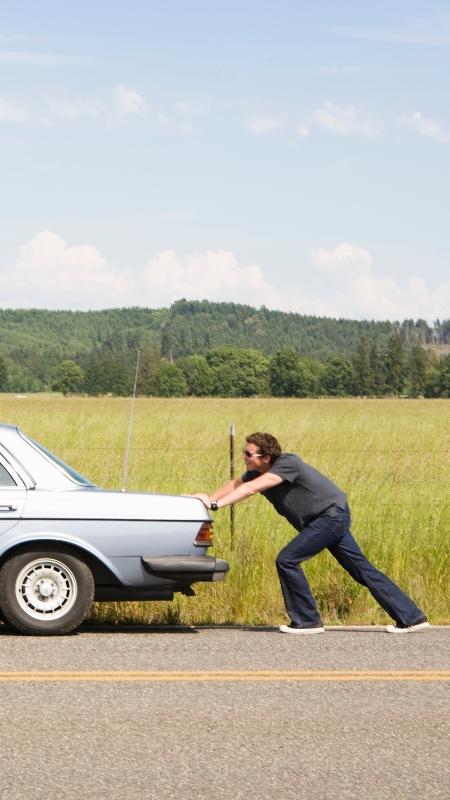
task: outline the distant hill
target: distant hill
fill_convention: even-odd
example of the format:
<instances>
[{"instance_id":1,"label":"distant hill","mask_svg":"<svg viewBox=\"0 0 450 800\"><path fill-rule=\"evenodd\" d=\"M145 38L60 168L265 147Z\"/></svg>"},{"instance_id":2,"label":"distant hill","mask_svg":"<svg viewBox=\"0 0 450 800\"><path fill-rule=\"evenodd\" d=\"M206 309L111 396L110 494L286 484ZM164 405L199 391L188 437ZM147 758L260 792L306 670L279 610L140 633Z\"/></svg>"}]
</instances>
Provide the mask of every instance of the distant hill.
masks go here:
<instances>
[{"instance_id":1,"label":"distant hill","mask_svg":"<svg viewBox=\"0 0 450 800\"><path fill-rule=\"evenodd\" d=\"M269 310L263 307L258 310L250 306L227 303L212 303L205 301L192 301L180 300L172 305L161 332L161 351L163 356L176 358L194 353L201 353L211 348L223 345L258 349L269 355L286 346L296 349L300 354L320 360L339 354L348 354L354 351L362 334L383 343L397 327L391 322L356 321L318 317Z\"/></svg>"},{"instance_id":2,"label":"distant hill","mask_svg":"<svg viewBox=\"0 0 450 800\"><path fill-rule=\"evenodd\" d=\"M269 356L286 345L312 359L323 361L337 355L349 355L355 352L362 335L382 346L394 331L399 331L407 344L419 343L428 347L447 346L450 342L450 321L438 322L431 328L424 320L407 320L401 323L348 320L309 316L229 303L179 300L168 309L127 308L98 311L0 310L0 356L6 364L14 386L30 390L48 386L55 366L66 359L77 361L84 370L94 360L101 358L120 359L122 363L135 361L136 349L149 347L170 360L198 353L223 345L257 349ZM22 380L23 375L32 376L32 381Z\"/></svg>"}]
</instances>

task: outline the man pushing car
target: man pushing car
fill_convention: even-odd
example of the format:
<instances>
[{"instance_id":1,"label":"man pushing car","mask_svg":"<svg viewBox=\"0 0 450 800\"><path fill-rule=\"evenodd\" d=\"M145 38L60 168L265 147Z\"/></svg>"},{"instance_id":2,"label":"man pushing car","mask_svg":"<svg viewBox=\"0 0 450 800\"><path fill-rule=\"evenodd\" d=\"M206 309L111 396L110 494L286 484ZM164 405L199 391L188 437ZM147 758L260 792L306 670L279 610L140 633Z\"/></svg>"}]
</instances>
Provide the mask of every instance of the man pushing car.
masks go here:
<instances>
[{"instance_id":1,"label":"man pushing car","mask_svg":"<svg viewBox=\"0 0 450 800\"><path fill-rule=\"evenodd\" d=\"M326 477L292 453L283 453L277 439L269 433L258 432L247 436L243 453L246 469L241 478L230 480L210 495L202 493L194 495L213 511L228 506L259 493L263 494L281 515L299 532L278 554L276 564L287 613L291 620L290 624L280 626L280 632L294 634L315 634L324 632L324 627L313 596L300 564L326 548L357 582L368 588L374 598L396 623L385 628L388 633L410 633L430 627L426 616L398 586L368 561L359 548L350 531L350 514L345 493Z\"/></svg>"}]
</instances>

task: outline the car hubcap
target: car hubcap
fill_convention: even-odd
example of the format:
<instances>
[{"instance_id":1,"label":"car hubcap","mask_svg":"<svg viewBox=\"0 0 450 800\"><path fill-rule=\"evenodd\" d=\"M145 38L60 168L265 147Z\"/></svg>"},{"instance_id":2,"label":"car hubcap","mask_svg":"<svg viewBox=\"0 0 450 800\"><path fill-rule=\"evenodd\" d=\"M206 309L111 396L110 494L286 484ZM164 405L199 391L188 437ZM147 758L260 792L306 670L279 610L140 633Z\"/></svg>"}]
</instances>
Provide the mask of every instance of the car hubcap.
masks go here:
<instances>
[{"instance_id":1,"label":"car hubcap","mask_svg":"<svg viewBox=\"0 0 450 800\"><path fill-rule=\"evenodd\" d=\"M76 578L68 567L55 559L50 559L39 558L27 564L18 575L16 582L16 598L21 608L32 618L51 620L64 616L74 605L77 594L77 585Z\"/></svg>"}]
</instances>

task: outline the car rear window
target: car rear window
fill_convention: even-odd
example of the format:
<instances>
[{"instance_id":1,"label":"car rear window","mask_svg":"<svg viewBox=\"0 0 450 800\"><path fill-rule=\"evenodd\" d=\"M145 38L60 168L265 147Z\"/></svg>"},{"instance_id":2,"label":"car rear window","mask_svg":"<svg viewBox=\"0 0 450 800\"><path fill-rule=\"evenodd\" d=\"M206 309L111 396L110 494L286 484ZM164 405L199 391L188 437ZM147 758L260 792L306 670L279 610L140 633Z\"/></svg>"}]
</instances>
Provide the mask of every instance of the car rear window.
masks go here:
<instances>
[{"instance_id":1,"label":"car rear window","mask_svg":"<svg viewBox=\"0 0 450 800\"><path fill-rule=\"evenodd\" d=\"M71 478L78 483L88 486L93 486L92 482L84 476L79 473L42 445L29 437L29 441L38 449L42 452L52 461L64 471Z\"/></svg>"}]
</instances>

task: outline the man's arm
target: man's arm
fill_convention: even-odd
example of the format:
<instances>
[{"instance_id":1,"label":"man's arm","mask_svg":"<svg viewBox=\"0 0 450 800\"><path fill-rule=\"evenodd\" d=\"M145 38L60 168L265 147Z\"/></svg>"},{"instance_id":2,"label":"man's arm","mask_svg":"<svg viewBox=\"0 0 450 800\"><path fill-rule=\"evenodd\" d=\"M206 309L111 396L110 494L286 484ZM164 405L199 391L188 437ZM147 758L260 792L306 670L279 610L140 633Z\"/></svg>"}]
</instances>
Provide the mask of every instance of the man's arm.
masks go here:
<instances>
[{"instance_id":1,"label":"man's arm","mask_svg":"<svg viewBox=\"0 0 450 800\"><path fill-rule=\"evenodd\" d=\"M211 495L211 499L219 500L227 495L237 488L243 483L242 479L238 478L229 481L225 484L214 491Z\"/></svg>"},{"instance_id":2,"label":"man's arm","mask_svg":"<svg viewBox=\"0 0 450 800\"><path fill-rule=\"evenodd\" d=\"M211 500L218 500L234 491L236 489L242 484L242 478L235 478L235 479L228 481L210 494L205 494L205 492L200 492L197 494L189 495L189 497L195 497L203 503L207 508L211 508Z\"/></svg>"},{"instance_id":3,"label":"man's arm","mask_svg":"<svg viewBox=\"0 0 450 800\"><path fill-rule=\"evenodd\" d=\"M203 494L194 495L204 503L208 509L212 498L217 501L217 507L222 508L233 504L279 484L283 482L283 478L270 472L268 472L246 482L239 479L235 481L230 481L210 496Z\"/></svg>"},{"instance_id":4,"label":"man's arm","mask_svg":"<svg viewBox=\"0 0 450 800\"><path fill-rule=\"evenodd\" d=\"M215 490L209 495L205 493L198 493L194 495L189 495L201 500L208 509L210 508L210 500L218 500L223 497L227 495L237 488L244 482L239 478L228 481L223 485Z\"/></svg>"}]
</instances>

